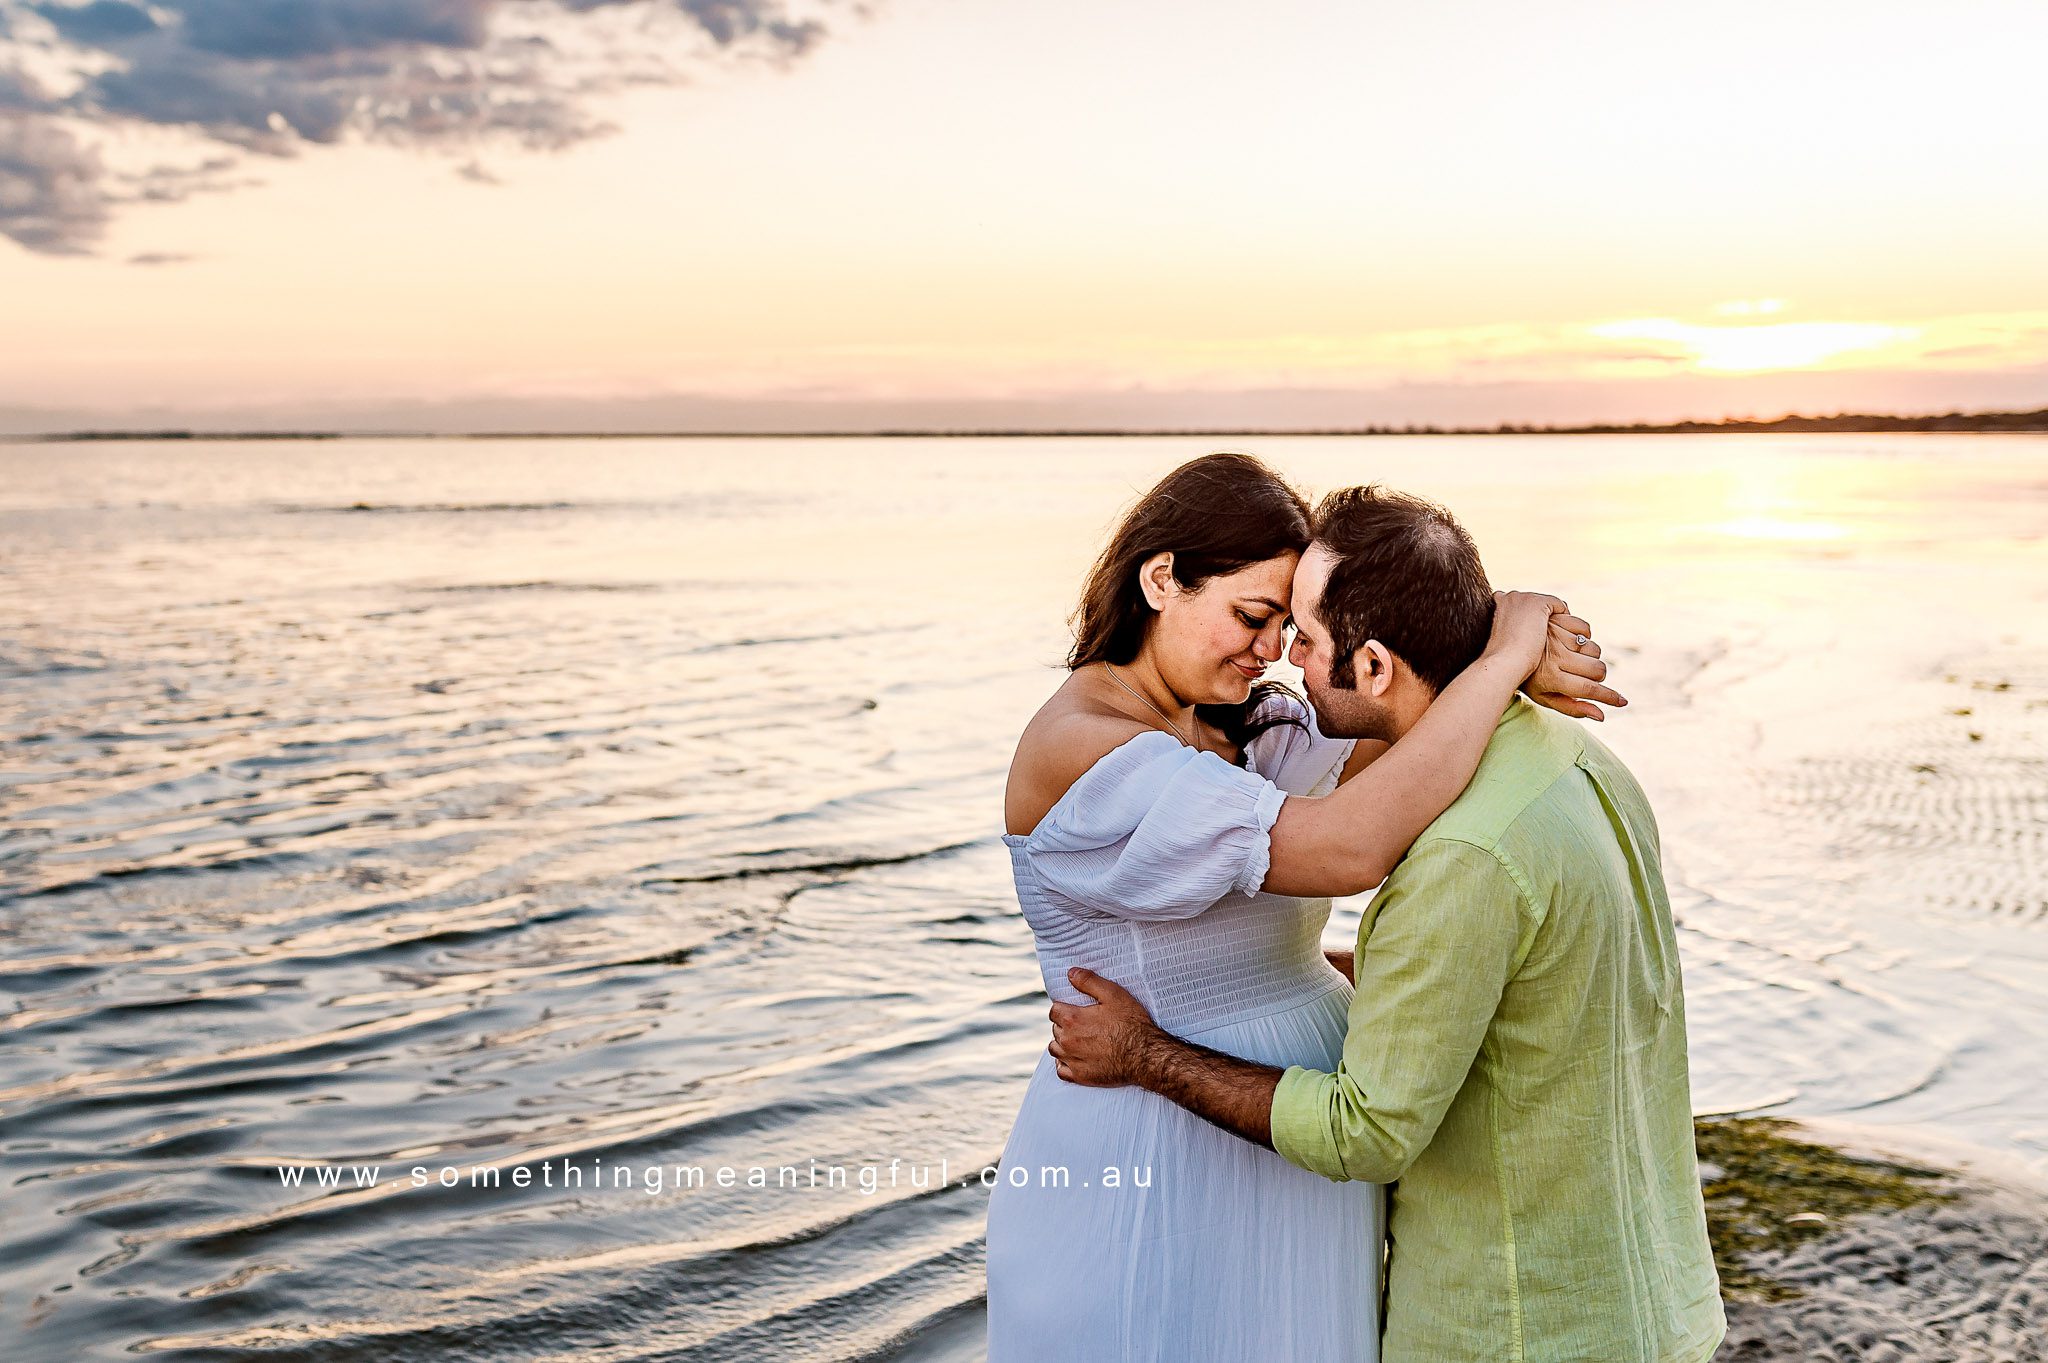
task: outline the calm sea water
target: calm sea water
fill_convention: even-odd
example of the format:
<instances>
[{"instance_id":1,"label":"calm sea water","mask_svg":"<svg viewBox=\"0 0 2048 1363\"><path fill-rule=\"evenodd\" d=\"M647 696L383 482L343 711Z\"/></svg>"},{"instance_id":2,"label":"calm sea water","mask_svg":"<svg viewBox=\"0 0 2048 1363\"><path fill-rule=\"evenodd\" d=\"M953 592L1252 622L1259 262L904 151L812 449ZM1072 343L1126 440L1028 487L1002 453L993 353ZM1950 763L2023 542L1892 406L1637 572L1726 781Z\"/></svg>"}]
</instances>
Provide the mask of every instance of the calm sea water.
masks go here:
<instances>
[{"instance_id":1,"label":"calm sea water","mask_svg":"<svg viewBox=\"0 0 2048 1363\"><path fill-rule=\"evenodd\" d=\"M973 1356L978 1344L984 1190L969 1176L994 1159L1045 1032L1042 995L996 833L1009 744L1056 679L1066 609L1102 532L1133 492L1210 440L1021 440L0 444L0 1350L10 1358L777 1359ZM1593 621L1634 704L1601 732L1639 773L1659 809L1688 975L1699 1107L1762 1106L1912 1125L2048 1166L2048 460L2043 437L1268 439L1244 442L1313 490L1373 478L1446 500L1475 532L1498 584L1556 590ZM811 1167L848 1169L847 1187L646 1187L646 1167ZM508 1182L548 1164L633 1173L633 1187ZM889 1184L889 1160L946 1167L944 1186Z\"/></svg>"}]
</instances>

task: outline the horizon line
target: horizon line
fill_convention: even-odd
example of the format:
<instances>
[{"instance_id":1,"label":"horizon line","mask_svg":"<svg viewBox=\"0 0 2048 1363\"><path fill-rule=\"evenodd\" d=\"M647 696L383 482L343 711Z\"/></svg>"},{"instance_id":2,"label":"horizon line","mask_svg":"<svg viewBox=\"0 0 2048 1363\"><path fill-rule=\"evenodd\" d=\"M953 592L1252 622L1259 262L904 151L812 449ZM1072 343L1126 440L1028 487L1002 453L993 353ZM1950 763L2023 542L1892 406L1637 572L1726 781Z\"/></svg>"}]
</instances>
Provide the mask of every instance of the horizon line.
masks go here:
<instances>
[{"instance_id":1,"label":"horizon line","mask_svg":"<svg viewBox=\"0 0 2048 1363\"><path fill-rule=\"evenodd\" d=\"M0 441L31 443L87 443L95 441L417 439L451 440L646 439L869 439L1255 437L1351 437L1421 435L1497 436L1505 435L1693 434L1739 432L1877 433L1881 432L2048 433L2048 406L2034 411L1962 412L1917 415L1841 413L1825 416L1787 415L1771 419L1727 418L1657 423L1587 423L1568 425L1502 422L1489 426L1448 426L1431 423L1379 423L1340 427L1139 427L891 428L806 430L546 431L438 431L385 428L220 431L186 428L86 428L60 432L0 433Z\"/></svg>"}]
</instances>

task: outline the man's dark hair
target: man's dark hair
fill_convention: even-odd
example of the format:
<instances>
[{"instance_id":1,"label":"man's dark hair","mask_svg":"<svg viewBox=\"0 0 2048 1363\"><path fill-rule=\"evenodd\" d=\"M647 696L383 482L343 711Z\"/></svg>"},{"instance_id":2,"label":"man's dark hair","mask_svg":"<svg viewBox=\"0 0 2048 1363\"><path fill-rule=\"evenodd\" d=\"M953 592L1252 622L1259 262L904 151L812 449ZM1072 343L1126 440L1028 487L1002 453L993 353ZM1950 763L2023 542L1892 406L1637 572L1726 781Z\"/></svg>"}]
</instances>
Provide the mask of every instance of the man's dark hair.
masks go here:
<instances>
[{"instance_id":1,"label":"man's dark hair","mask_svg":"<svg viewBox=\"0 0 2048 1363\"><path fill-rule=\"evenodd\" d=\"M1313 534L1336 558L1317 607L1331 636L1333 685L1355 689L1354 655L1369 640L1376 639L1436 692L1482 654L1489 638L1494 607L1491 588L1473 540L1445 509L1425 500L1376 485L1336 490L1323 498L1313 514Z\"/></svg>"}]
</instances>

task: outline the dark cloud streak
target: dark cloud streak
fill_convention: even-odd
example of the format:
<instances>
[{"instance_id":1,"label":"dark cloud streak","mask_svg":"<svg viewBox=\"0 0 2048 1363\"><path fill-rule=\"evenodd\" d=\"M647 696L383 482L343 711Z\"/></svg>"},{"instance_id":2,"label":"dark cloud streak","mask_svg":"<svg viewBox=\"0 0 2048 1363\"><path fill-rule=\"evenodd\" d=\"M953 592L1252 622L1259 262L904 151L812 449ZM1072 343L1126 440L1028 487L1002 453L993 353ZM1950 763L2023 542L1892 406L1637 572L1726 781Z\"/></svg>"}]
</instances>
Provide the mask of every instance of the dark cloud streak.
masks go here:
<instances>
[{"instance_id":1,"label":"dark cloud streak","mask_svg":"<svg viewBox=\"0 0 2048 1363\"><path fill-rule=\"evenodd\" d=\"M494 0L284 0L178 0L184 19L184 41L195 50L232 58L285 60L411 46L475 50L486 42Z\"/></svg>"},{"instance_id":2,"label":"dark cloud streak","mask_svg":"<svg viewBox=\"0 0 2048 1363\"><path fill-rule=\"evenodd\" d=\"M720 51L786 61L803 56L825 36L816 20L791 16L783 0L160 0L150 11L124 0L0 0L0 234L38 253L89 254L117 204L237 187L219 157L198 168L160 167L138 176L112 174L80 136L96 129L135 125L176 129L247 154L279 157L352 139L460 149L498 138L531 149L562 149L613 130L589 110L592 96L631 84L679 81L680 66L641 50L608 65L570 57L535 29L547 22L587 25L598 12L634 8L668 18ZM69 61L73 89L54 95L27 76L19 59L33 50L41 63Z\"/></svg>"},{"instance_id":3,"label":"dark cloud streak","mask_svg":"<svg viewBox=\"0 0 2048 1363\"><path fill-rule=\"evenodd\" d=\"M118 0L94 0L89 4L74 6L46 3L34 5L30 8L51 23L61 37L71 42L88 46L97 46L119 41L155 31L157 24L145 10Z\"/></svg>"}]
</instances>

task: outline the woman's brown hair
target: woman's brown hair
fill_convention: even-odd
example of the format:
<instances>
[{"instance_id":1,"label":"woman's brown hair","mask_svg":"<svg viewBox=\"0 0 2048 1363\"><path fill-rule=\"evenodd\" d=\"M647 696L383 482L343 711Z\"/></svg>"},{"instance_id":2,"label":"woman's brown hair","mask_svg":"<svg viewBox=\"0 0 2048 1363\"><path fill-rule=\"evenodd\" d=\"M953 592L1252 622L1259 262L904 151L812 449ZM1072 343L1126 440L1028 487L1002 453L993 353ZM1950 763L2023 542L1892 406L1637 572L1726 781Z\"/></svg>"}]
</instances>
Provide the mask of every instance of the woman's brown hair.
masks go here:
<instances>
[{"instance_id":1,"label":"woman's brown hair","mask_svg":"<svg viewBox=\"0 0 2048 1363\"><path fill-rule=\"evenodd\" d=\"M1310 543L1310 509L1303 496L1258 459L1245 454L1221 453L1196 458L1173 470L1130 508L1091 569L1074 619L1075 639L1066 663L1071 671L1096 662L1124 665L1135 659L1156 615L1137 582L1140 565L1159 552L1173 553L1172 574L1183 589L1198 590L1209 580L1288 553L1300 554ZM1293 692L1279 683L1259 683L1243 704L1197 706L1197 716L1219 728L1240 749L1255 734L1284 720L1252 721L1251 715L1268 695Z\"/></svg>"}]
</instances>

